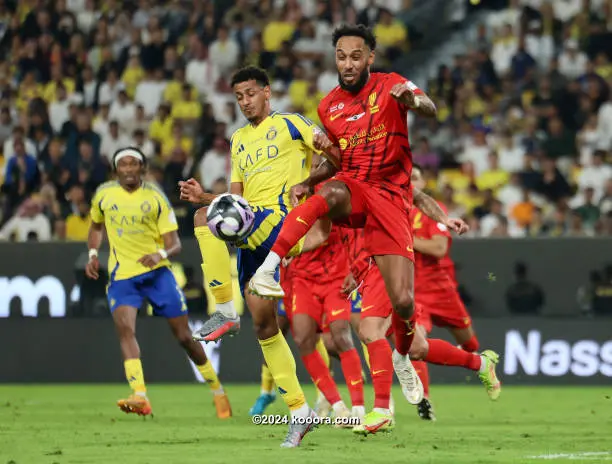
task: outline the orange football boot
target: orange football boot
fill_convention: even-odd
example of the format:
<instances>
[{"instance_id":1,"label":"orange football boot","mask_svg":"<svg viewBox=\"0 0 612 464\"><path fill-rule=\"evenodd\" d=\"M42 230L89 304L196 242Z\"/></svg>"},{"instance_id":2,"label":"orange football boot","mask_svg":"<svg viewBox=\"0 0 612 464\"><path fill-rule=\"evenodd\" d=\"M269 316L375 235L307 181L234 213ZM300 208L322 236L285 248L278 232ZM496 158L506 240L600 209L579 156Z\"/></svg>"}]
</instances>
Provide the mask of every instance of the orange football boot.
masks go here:
<instances>
[{"instance_id":1,"label":"orange football boot","mask_svg":"<svg viewBox=\"0 0 612 464\"><path fill-rule=\"evenodd\" d=\"M224 393L222 394L213 396L215 408L216 408L217 416L220 419L226 419L232 417L232 411L231 406L229 402L228 396Z\"/></svg>"},{"instance_id":2,"label":"orange football boot","mask_svg":"<svg viewBox=\"0 0 612 464\"><path fill-rule=\"evenodd\" d=\"M126 413L134 413L143 416L152 415L152 410L151 405L149 401L146 397L139 395L133 394L128 397L130 398L118 400L117 404L120 409Z\"/></svg>"}]
</instances>

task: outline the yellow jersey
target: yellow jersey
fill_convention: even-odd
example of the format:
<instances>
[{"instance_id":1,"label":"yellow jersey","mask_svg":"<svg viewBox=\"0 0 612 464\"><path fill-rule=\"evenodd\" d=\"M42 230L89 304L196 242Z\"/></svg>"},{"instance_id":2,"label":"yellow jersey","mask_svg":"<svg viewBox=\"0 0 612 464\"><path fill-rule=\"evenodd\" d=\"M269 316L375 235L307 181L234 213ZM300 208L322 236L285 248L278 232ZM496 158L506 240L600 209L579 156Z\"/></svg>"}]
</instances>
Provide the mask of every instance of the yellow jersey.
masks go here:
<instances>
[{"instance_id":1,"label":"yellow jersey","mask_svg":"<svg viewBox=\"0 0 612 464\"><path fill-rule=\"evenodd\" d=\"M176 218L170 203L164 193L154 184L145 181L136 191L130 193L120 186L119 181L111 181L103 184L98 188L94 196L90 213L93 223L104 223L110 246L110 253L108 266L111 281L128 279L152 271L137 261L147 254L154 253L164 248L163 235L178 229ZM170 265L169 260L161 260L154 269Z\"/></svg>"},{"instance_id":2,"label":"yellow jersey","mask_svg":"<svg viewBox=\"0 0 612 464\"><path fill-rule=\"evenodd\" d=\"M256 127L249 123L236 131L231 138L231 182L239 182L243 184L243 196L251 206L276 210L283 209L290 210L289 188L305 180L309 175L312 163L313 153L320 154L313 146L314 131L319 128L300 114L273 112Z\"/></svg>"}]
</instances>

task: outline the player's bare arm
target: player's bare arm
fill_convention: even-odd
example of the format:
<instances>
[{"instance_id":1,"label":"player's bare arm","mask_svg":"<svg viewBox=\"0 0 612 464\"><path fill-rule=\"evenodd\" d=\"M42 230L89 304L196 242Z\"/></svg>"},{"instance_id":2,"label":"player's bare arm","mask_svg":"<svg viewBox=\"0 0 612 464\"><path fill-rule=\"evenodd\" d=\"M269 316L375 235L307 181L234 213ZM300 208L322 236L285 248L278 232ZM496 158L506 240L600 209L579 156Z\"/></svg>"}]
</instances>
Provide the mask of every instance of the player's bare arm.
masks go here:
<instances>
[{"instance_id":1,"label":"player's bare arm","mask_svg":"<svg viewBox=\"0 0 612 464\"><path fill-rule=\"evenodd\" d=\"M445 256L448 250L448 237L441 235L434 235L431 239L427 239L416 237L414 237L414 242L413 246L415 251L441 259Z\"/></svg>"},{"instance_id":2,"label":"player's bare arm","mask_svg":"<svg viewBox=\"0 0 612 464\"><path fill-rule=\"evenodd\" d=\"M342 287L342 293L349 295L350 294L357 288L357 284L355 279L352 273L348 272L350 273L345 277Z\"/></svg>"},{"instance_id":3,"label":"player's bare arm","mask_svg":"<svg viewBox=\"0 0 612 464\"><path fill-rule=\"evenodd\" d=\"M192 203L200 205L208 205L219 195L204 192L204 190L197 180L191 178L186 181L179 181L180 195L180 199ZM230 193L240 195L243 193L243 184L240 182L233 182L230 186Z\"/></svg>"},{"instance_id":4,"label":"player's bare arm","mask_svg":"<svg viewBox=\"0 0 612 464\"><path fill-rule=\"evenodd\" d=\"M456 218L449 218L444 211L434 199L417 188L413 188L413 197L414 205L426 215L435 221L444 225L459 235L466 233L469 229L469 227L462 219Z\"/></svg>"},{"instance_id":5,"label":"player's bare arm","mask_svg":"<svg viewBox=\"0 0 612 464\"><path fill-rule=\"evenodd\" d=\"M425 94L416 95L413 90L409 88L410 83L403 83L394 85L390 92L393 98L410 108L414 112L420 116L429 117L435 117L437 114L437 108L431 99Z\"/></svg>"},{"instance_id":6,"label":"player's bare arm","mask_svg":"<svg viewBox=\"0 0 612 464\"><path fill-rule=\"evenodd\" d=\"M340 151L338 147L334 146L332 142L327 135L317 127L314 128L313 145L314 147L322 152L322 156L332 164L333 164L336 169L340 166Z\"/></svg>"},{"instance_id":7,"label":"player's bare arm","mask_svg":"<svg viewBox=\"0 0 612 464\"><path fill-rule=\"evenodd\" d=\"M86 266L85 271L87 277L94 280L97 280L99 276L99 268L98 251L101 245L103 239L104 223L97 223L92 221L89 229L87 242L89 253L89 260Z\"/></svg>"},{"instance_id":8,"label":"player's bare arm","mask_svg":"<svg viewBox=\"0 0 612 464\"><path fill-rule=\"evenodd\" d=\"M182 246L177 230L162 235L164 243L164 249L144 256L137 261L142 264L142 265L151 268L155 267L161 260L174 256L180 253Z\"/></svg>"}]
</instances>

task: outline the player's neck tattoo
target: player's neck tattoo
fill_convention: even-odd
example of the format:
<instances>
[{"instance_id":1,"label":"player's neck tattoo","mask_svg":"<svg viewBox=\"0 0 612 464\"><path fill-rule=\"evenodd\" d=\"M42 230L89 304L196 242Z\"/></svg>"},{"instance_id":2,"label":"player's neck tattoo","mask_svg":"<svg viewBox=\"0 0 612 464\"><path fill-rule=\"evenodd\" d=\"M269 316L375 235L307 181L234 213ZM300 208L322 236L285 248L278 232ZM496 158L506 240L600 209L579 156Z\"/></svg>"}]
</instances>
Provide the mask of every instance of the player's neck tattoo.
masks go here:
<instances>
[{"instance_id":1,"label":"player's neck tattoo","mask_svg":"<svg viewBox=\"0 0 612 464\"><path fill-rule=\"evenodd\" d=\"M343 81L340 73L338 73L338 79L340 87L344 90L350 93L355 94L359 93L367 83L369 79L370 75L369 71L366 68L360 75L358 81L351 85L347 84Z\"/></svg>"}]
</instances>

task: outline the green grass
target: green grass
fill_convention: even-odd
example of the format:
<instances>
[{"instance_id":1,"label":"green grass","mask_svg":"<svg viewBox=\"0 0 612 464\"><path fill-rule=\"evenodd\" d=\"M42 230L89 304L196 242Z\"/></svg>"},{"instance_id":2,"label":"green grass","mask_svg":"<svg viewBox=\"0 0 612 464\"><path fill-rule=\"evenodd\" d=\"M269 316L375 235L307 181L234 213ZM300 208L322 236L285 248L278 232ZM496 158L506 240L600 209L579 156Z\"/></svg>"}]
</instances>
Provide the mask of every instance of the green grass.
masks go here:
<instances>
[{"instance_id":1,"label":"green grass","mask_svg":"<svg viewBox=\"0 0 612 464\"><path fill-rule=\"evenodd\" d=\"M247 412L259 391L258 386L227 386L236 417L225 421L216 420L210 394L204 385L149 385L155 415L153 419L125 415L116 408L115 400L128 393L125 385L88 386L82 385L56 386L0 386L0 464L70 464L74 463L137 464L276 463L286 464L299 463L430 463L453 464L544 462L526 458L531 455L612 451L612 391L608 388L505 388L498 403L490 402L482 388L458 386L432 387L432 395L438 418L436 423L426 423L417 417L415 409L403 401L399 390L395 391L397 425L393 433L362 438L348 431L322 427L307 436L299 450L280 450L279 446L287 426L254 426ZM594 463L612 459L612 455L592 455L570 461ZM285 414L284 406L278 400L269 409L270 413ZM306 386L308 396L313 399L314 389ZM366 392L371 399L370 386ZM556 461L569 462L567 458Z\"/></svg>"}]
</instances>

